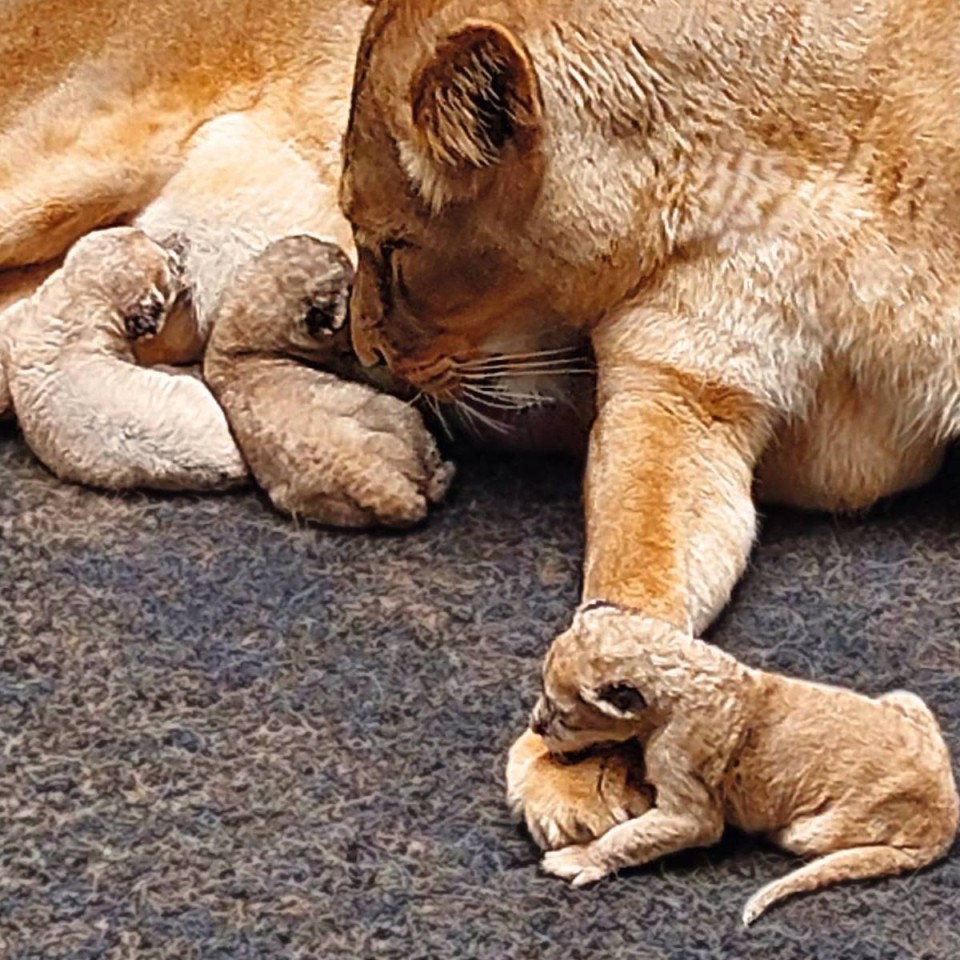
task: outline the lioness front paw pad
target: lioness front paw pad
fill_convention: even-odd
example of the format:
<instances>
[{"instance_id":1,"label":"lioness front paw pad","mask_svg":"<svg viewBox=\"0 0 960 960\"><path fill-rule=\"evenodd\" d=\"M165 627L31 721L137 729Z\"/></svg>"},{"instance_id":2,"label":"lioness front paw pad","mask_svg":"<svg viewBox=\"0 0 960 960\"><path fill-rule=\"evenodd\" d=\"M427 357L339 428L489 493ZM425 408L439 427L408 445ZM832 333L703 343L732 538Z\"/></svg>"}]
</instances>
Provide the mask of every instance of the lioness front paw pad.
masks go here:
<instances>
[{"instance_id":1,"label":"lioness front paw pad","mask_svg":"<svg viewBox=\"0 0 960 960\"><path fill-rule=\"evenodd\" d=\"M625 743L614 750L597 753L574 762L565 762L551 755L541 737L527 729L511 748L506 773L508 802L516 815L522 816L533 839L541 849L554 849L595 839L619 824L648 810L652 802L652 790L642 782L643 768L642 751Z\"/></svg>"}]
</instances>

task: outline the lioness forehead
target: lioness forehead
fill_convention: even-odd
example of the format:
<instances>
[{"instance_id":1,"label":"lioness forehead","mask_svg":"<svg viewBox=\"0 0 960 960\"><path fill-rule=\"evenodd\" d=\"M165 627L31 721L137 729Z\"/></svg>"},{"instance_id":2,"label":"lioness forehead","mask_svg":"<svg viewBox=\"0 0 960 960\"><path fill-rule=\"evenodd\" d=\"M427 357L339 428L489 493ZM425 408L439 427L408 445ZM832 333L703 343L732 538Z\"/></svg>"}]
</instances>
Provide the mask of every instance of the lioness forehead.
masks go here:
<instances>
[{"instance_id":1,"label":"lioness forehead","mask_svg":"<svg viewBox=\"0 0 960 960\"><path fill-rule=\"evenodd\" d=\"M397 141L397 118L402 116L409 81L404 74L410 69L409 64L396 64L391 56L404 42L404 33L390 29L399 25L400 14L406 9L408 13L425 5L392 0L380 0L368 22L358 52L347 131L344 138L343 169L339 191L340 208L359 233L382 234L389 232L389 226L379 221L384 211L396 211L402 197L411 194L410 184L400 165Z\"/></svg>"}]
</instances>

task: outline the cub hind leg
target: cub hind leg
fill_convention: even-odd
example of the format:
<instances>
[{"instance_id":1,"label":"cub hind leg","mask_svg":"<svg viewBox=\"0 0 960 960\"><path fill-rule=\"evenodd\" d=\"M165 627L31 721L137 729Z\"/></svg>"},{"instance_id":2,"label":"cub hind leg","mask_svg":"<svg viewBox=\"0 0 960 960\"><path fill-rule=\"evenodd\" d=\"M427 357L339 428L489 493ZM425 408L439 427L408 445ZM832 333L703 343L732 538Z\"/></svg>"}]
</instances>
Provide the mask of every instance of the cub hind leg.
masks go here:
<instances>
[{"instance_id":1,"label":"cub hind leg","mask_svg":"<svg viewBox=\"0 0 960 960\"><path fill-rule=\"evenodd\" d=\"M878 696L878 701L888 704L898 710L901 714L924 728L932 728L939 741L939 726L935 716L923 699L909 691L897 690Z\"/></svg>"},{"instance_id":2,"label":"cub hind leg","mask_svg":"<svg viewBox=\"0 0 960 960\"><path fill-rule=\"evenodd\" d=\"M790 852L815 859L785 876L766 885L749 899L743 913L744 924L749 925L774 903L798 893L809 892L840 882L874 878L920 868L941 857L949 846L956 830L955 803L940 804L932 794L910 810L883 811L887 801L881 796L876 803L839 805L819 814L799 819L770 837L776 845ZM911 694L895 694L887 698L914 711L921 707L932 721L932 715L920 699ZM946 795L955 796L947 757L945 770L950 782L946 785Z\"/></svg>"}]
</instances>

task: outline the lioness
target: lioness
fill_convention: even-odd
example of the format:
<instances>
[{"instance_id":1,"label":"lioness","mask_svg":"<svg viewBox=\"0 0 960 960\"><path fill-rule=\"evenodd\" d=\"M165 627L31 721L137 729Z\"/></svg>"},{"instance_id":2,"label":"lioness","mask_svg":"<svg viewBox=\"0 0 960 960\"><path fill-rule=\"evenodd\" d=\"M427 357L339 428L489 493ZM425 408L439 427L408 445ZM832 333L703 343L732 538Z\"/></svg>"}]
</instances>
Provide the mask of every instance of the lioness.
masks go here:
<instances>
[{"instance_id":1,"label":"lioness","mask_svg":"<svg viewBox=\"0 0 960 960\"><path fill-rule=\"evenodd\" d=\"M629 606L690 633L702 631L722 608L744 567L755 535L754 481L766 498L812 508L858 509L931 477L960 424L960 5L952 0L802 0L789 4L763 0L383 0L367 23L357 69L340 196L360 254L351 308L355 349L440 399L468 402L534 391L523 377L538 352L590 336L600 375L586 477L587 546L583 595ZM541 821L572 819L559 780L551 802L525 810L537 836L573 840L574 830ZM540 745L528 735L515 747L513 769L526 769ZM515 799L522 807L532 788L510 776Z\"/></svg>"}]
</instances>

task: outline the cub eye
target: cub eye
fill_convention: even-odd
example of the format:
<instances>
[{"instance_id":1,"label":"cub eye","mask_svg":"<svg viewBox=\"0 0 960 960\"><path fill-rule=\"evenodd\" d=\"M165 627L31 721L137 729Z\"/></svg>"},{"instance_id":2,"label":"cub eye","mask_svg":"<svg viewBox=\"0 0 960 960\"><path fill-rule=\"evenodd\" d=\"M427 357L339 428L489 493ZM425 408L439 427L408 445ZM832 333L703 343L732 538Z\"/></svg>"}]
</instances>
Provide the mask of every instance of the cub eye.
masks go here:
<instances>
[{"instance_id":1,"label":"cub eye","mask_svg":"<svg viewBox=\"0 0 960 960\"><path fill-rule=\"evenodd\" d=\"M317 299L309 299L302 301L305 312L304 321L310 335L315 338L332 336L343 328L346 322L348 307L346 298L342 293Z\"/></svg>"},{"instance_id":2,"label":"cub eye","mask_svg":"<svg viewBox=\"0 0 960 960\"><path fill-rule=\"evenodd\" d=\"M606 685L598 693L599 698L621 713L626 714L637 713L647 708L647 703L641 692L631 685L624 683Z\"/></svg>"}]
</instances>

